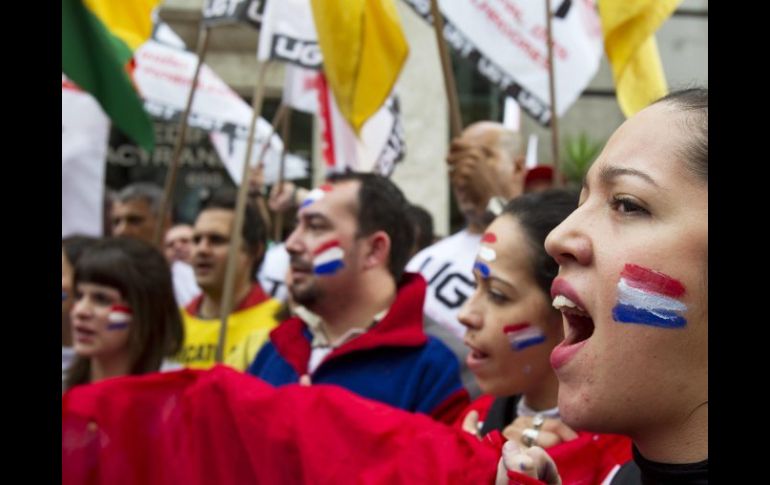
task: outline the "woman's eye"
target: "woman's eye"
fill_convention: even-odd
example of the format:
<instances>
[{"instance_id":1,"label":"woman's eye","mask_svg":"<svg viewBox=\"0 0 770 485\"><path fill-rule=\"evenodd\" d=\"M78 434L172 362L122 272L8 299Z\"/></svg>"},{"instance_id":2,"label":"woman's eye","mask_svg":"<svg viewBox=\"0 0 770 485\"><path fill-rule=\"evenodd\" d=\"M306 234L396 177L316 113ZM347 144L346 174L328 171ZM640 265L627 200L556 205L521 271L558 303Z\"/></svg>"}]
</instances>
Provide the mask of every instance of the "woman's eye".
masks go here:
<instances>
[{"instance_id":1,"label":"woman's eye","mask_svg":"<svg viewBox=\"0 0 770 485\"><path fill-rule=\"evenodd\" d=\"M612 200L611 205L613 210L623 214L649 214L649 212L639 204L632 199L627 197L615 196Z\"/></svg>"},{"instance_id":2,"label":"woman's eye","mask_svg":"<svg viewBox=\"0 0 770 485\"><path fill-rule=\"evenodd\" d=\"M494 303L499 304L505 303L509 300L508 299L504 294L495 290L488 290L487 294L490 300Z\"/></svg>"},{"instance_id":3,"label":"woman's eye","mask_svg":"<svg viewBox=\"0 0 770 485\"><path fill-rule=\"evenodd\" d=\"M99 293L95 294L94 294L93 298L96 303L103 305L111 305L113 302L113 298L108 295Z\"/></svg>"}]
</instances>

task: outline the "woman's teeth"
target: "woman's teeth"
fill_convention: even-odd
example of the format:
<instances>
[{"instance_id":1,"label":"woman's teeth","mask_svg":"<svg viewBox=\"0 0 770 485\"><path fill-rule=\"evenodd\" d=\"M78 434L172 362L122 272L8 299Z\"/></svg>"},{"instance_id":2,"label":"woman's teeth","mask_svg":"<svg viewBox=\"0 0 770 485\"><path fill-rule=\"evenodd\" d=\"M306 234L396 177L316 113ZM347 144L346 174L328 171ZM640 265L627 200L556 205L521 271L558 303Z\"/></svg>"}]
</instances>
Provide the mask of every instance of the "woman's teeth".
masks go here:
<instances>
[{"instance_id":1,"label":"woman's teeth","mask_svg":"<svg viewBox=\"0 0 770 485\"><path fill-rule=\"evenodd\" d=\"M567 312L579 314L587 316L588 314L586 311L564 295L558 295L553 299L552 306L556 309L563 312Z\"/></svg>"}]
</instances>

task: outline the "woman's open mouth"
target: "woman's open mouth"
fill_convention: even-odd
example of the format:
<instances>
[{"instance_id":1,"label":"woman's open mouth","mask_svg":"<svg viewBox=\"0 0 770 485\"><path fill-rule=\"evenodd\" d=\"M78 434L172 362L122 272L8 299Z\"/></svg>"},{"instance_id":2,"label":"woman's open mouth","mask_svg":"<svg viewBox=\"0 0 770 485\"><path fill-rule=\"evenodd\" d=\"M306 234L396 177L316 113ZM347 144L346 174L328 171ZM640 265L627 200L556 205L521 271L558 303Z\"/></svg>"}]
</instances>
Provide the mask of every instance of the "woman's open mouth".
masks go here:
<instances>
[{"instance_id":1,"label":"woman's open mouth","mask_svg":"<svg viewBox=\"0 0 770 485\"><path fill-rule=\"evenodd\" d=\"M557 294L553 300L553 306L563 314L565 323L565 338L551 353L551 364L554 369L558 369L567 363L582 347L592 335L595 327L593 319L588 312L573 300L562 294Z\"/></svg>"}]
</instances>

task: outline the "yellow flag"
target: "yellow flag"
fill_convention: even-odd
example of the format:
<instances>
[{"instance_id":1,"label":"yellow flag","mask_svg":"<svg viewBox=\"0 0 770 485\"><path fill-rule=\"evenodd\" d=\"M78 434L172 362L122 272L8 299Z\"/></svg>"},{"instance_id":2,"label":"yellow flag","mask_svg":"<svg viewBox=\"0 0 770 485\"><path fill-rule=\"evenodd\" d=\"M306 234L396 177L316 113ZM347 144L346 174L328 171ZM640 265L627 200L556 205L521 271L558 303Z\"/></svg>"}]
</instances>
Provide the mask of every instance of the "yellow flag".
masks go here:
<instances>
[{"instance_id":1,"label":"yellow flag","mask_svg":"<svg viewBox=\"0 0 770 485\"><path fill-rule=\"evenodd\" d=\"M139 46L150 38L152 31L152 21L151 14L153 9L159 4L161 0L84 0L84 4L105 26L110 32L124 42L133 53Z\"/></svg>"},{"instance_id":2,"label":"yellow flag","mask_svg":"<svg viewBox=\"0 0 770 485\"><path fill-rule=\"evenodd\" d=\"M323 69L341 112L357 134L366 120L380 108L392 89L408 54L408 47L393 0L311 0L318 40L323 56Z\"/></svg>"},{"instance_id":3,"label":"yellow flag","mask_svg":"<svg viewBox=\"0 0 770 485\"><path fill-rule=\"evenodd\" d=\"M673 12L682 0L599 0L599 11L604 37L605 50L612 68L616 89L618 102L623 113L627 117L646 107L653 101L667 94L668 89L654 36L655 32L660 26Z\"/></svg>"}]
</instances>

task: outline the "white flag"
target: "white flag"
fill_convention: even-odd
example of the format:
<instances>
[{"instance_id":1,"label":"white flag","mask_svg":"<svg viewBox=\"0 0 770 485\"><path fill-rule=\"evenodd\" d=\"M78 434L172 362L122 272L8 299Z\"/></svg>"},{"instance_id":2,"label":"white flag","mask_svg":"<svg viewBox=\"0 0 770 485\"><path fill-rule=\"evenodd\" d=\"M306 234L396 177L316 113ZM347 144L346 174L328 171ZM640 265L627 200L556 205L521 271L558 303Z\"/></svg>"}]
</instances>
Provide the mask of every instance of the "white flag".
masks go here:
<instances>
[{"instance_id":1,"label":"white flag","mask_svg":"<svg viewBox=\"0 0 770 485\"><path fill-rule=\"evenodd\" d=\"M210 137L226 169L236 185L240 184L249 126L253 112L252 108L213 71L205 63L201 68L196 91L188 123L193 126L210 132ZM144 100L146 109L154 116L165 120L178 119L185 108L197 60L196 54L151 40L141 46L135 53L136 67L134 74L135 81ZM263 160L265 167L265 182L270 185L278 179L268 175L276 173L284 143L277 134L273 134ZM260 117L257 121L256 133L250 164L255 166L264 143L273 131L270 123ZM289 179L306 177L308 163L297 157L290 157L286 161L292 165L287 172Z\"/></svg>"},{"instance_id":2,"label":"white flag","mask_svg":"<svg viewBox=\"0 0 770 485\"><path fill-rule=\"evenodd\" d=\"M105 168L110 125L109 119L93 96L79 89L62 74L62 238L76 234L101 237L103 230L103 199Z\"/></svg>"},{"instance_id":3,"label":"white flag","mask_svg":"<svg viewBox=\"0 0 770 485\"><path fill-rule=\"evenodd\" d=\"M262 19L257 57L261 61L272 59L294 64L305 68L320 69L322 61L322 55L317 40L317 35L309 0L281 0L267 2Z\"/></svg>"},{"instance_id":4,"label":"white flag","mask_svg":"<svg viewBox=\"0 0 770 485\"><path fill-rule=\"evenodd\" d=\"M545 4L542 0L477 0L471 1L439 0L440 9L445 18L444 36L448 44L464 58L475 64L478 71L491 82L518 101L521 107L543 125L550 124L550 102L548 81ZM602 53L602 31L594 0L557 0L553 2L552 28L554 43L554 56L556 112L561 117L586 87L597 71ZM404 0L422 17L431 22L429 3L422 0Z\"/></svg>"}]
</instances>

